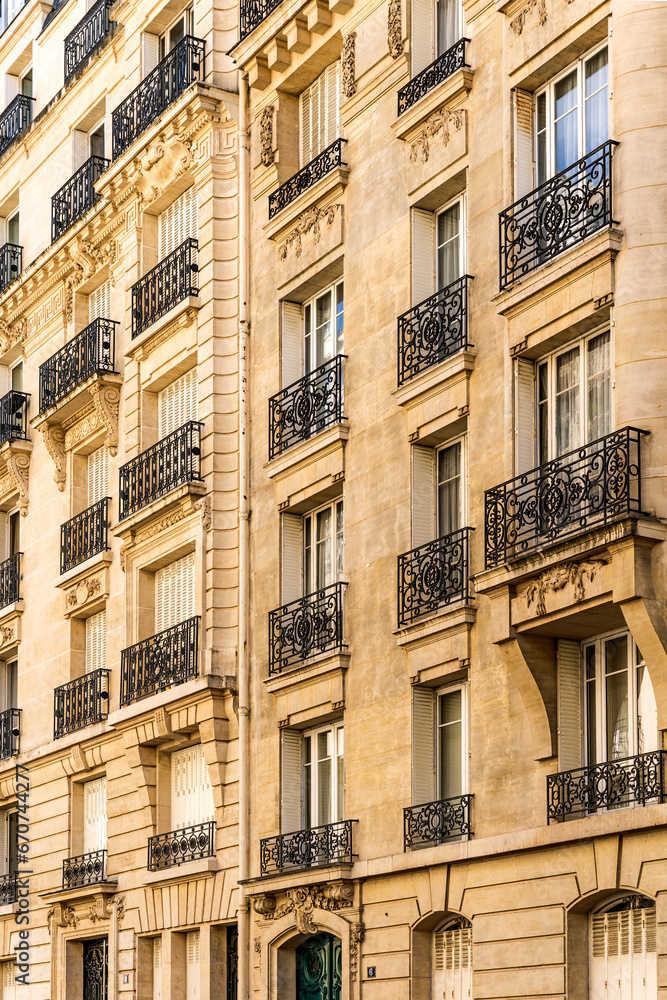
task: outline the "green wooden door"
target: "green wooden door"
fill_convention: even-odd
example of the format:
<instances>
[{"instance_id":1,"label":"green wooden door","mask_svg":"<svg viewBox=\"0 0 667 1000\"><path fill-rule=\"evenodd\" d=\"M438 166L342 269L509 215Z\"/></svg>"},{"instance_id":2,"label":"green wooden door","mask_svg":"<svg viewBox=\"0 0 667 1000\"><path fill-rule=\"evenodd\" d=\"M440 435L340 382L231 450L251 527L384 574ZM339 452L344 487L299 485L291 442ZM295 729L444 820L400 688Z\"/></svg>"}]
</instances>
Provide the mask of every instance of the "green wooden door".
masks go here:
<instances>
[{"instance_id":1,"label":"green wooden door","mask_svg":"<svg viewBox=\"0 0 667 1000\"><path fill-rule=\"evenodd\" d=\"M341 966L341 940L325 932L307 939L296 951L296 979L297 983L296 1000L340 1000L342 975Z\"/></svg>"}]
</instances>

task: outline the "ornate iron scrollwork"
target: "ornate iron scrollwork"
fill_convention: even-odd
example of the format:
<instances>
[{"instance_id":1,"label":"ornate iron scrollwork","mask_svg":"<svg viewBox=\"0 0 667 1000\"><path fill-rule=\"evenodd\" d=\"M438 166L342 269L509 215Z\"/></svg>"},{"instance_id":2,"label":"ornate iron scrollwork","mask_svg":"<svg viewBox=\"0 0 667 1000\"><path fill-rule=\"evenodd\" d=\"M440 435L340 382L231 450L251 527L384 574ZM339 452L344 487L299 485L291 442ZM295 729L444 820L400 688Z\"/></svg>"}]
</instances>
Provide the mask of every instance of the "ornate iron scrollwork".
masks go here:
<instances>
[{"instance_id":1,"label":"ornate iron scrollwork","mask_svg":"<svg viewBox=\"0 0 667 1000\"><path fill-rule=\"evenodd\" d=\"M4 608L20 599L20 565L22 553L17 553L0 564L0 608Z\"/></svg>"},{"instance_id":2,"label":"ornate iron scrollwork","mask_svg":"<svg viewBox=\"0 0 667 1000\"><path fill-rule=\"evenodd\" d=\"M0 759L4 760L18 754L20 745L20 737L21 709L15 708L10 708L0 713Z\"/></svg>"},{"instance_id":3,"label":"ornate iron scrollwork","mask_svg":"<svg viewBox=\"0 0 667 1000\"><path fill-rule=\"evenodd\" d=\"M108 994L108 943L106 938L84 940L83 945L83 1000L107 1000Z\"/></svg>"},{"instance_id":4,"label":"ornate iron scrollwork","mask_svg":"<svg viewBox=\"0 0 667 1000\"><path fill-rule=\"evenodd\" d=\"M148 870L157 871L169 867L177 866L186 862L214 856L215 850L215 823L211 821L206 823L191 826L175 831L151 837L148 843Z\"/></svg>"},{"instance_id":5,"label":"ornate iron scrollwork","mask_svg":"<svg viewBox=\"0 0 667 1000\"><path fill-rule=\"evenodd\" d=\"M98 669L54 689L54 739L58 739L70 733L103 720L108 717L110 671L106 669Z\"/></svg>"},{"instance_id":6,"label":"ornate iron scrollwork","mask_svg":"<svg viewBox=\"0 0 667 1000\"><path fill-rule=\"evenodd\" d=\"M403 87L398 91L398 115L404 113L426 94L459 69L467 66L465 48L470 39L462 38L414 77Z\"/></svg>"},{"instance_id":7,"label":"ornate iron scrollwork","mask_svg":"<svg viewBox=\"0 0 667 1000\"><path fill-rule=\"evenodd\" d=\"M337 355L269 399L269 460L274 458L296 443L308 439L326 428L342 422L344 418L343 409L344 384L343 379L344 355Z\"/></svg>"},{"instance_id":8,"label":"ornate iron scrollwork","mask_svg":"<svg viewBox=\"0 0 667 1000\"><path fill-rule=\"evenodd\" d=\"M27 413L30 394L11 389L7 394L0 399L0 444L13 440L23 440L27 438Z\"/></svg>"},{"instance_id":9,"label":"ornate iron scrollwork","mask_svg":"<svg viewBox=\"0 0 667 1000\"><path fill-rule=\"evenodd\" d=\"M109 497L99 501L75 516L61 526L60 562L61 575L96 554L108 550L108 513Z\"/></svg>"},{"instance_id":10,"label":"ornate iron scrollwork","mask_svg":"<svg viewBox=\"0 0 667 1000\"><path fill-rule=\"evenodd\" d=\"M664 775L666 751L657 751L562 772L547 776L547 822L582 817L599 811L665 801L665 786Z\"/></svg>"},{"instance_id":11,"label":"ornate iron scrollwork","mask_svg":"<svg viewBox=\"0 0 667 1000\"><path fill-rule=\"evenodd\" d=\"M342 985L342 944L340 939L328 933L324 932L305 940L296 950L296 1000L340 1000Z\"/></svg>"},{"instance_id":12,"label":"ornate iron scrollwork","mask_svg":"<svg viewBox=\"0 0 667 1000\"><path fill-rule=\"evenodd\" d=\"M352 840L352 824L357 821L347 820L260 840L260 868L262 876L293 869L321 867L339 863L352 863L354 858Z\"/></svg>"},{"instance_id":13,"label":"ornate iron scrollwork","mask_svg":"<svg viewBox=\"0 0 667 1000\"><path fill-rule=\"evenodd\" d=\"M201 456L201 422L189 421L124 465L119 470L119 521L142 509L156 499L183 484L201 480L200 460Z\"/></svg>"},{"instance_id":14,"label":"ornate iron scrollwork","mask_svg":"<svg viewBox=\"0 0 667 1000\"><path fill-rule=\"evenodd\" d=\"M200 618L196 616L123 650L121 654L121 680L120 707L139 699L185 682L197 676L198 636Z\"/></svg>"},{"instance_id":15,"label":"ornate iron scrollwork","mask_svg":"<svg viewBox=\"0 0 667 1000\"><path fill-rule=\"evenodd\" d=\"M468 596L468 566L469 534L473 529L465 527L458 531L428 543L398 557L398 626L404 627L420 616L434 612L457 601L466 600Z\"/></svg>"},{"instance_id":16,"label":"ornate iron scrollwork","mask_svg":"<svg viewBox=\"0 0 667 1000\"><path fill-rule=\"evenodd\" d=\"M343 145L347 140L339 138L294 175L273 193L269 195L269 219L273 218L284 208L292 202L302 193L337 167L346 165L343 160Z\"/></svg>"},{"instance_id":17,"label":"ornate iron scrollwork","mask_svg":"<svg viewBox=\"0 0 667 1000\"><path fill-rule=\"evenodd\" d=\"M67 859L63 862L62 889L93 884L105 881L106 873L106 850L100 850Z\"/></svg>"},{"instance_id":18,"label":"ornate iron scrollwork","mask_svg":"<svg viewBox=\"0 0 667 1000\"><path fill-rule=\"evenodd\" d=\"M471 804L473 795L467 794L411 807L404 808L404 850L436 845L459 838L467 838L472 834L471 825Z\"/></svg>"},{"instance_id":19,"label":"ornate iron scrollwork","mask_svg":"<svg viewBox=\"0 0 667 1000\"><path fill-rule=\"evenodd\" d=\"M292 668L308 657L319 653L343 650L343 595L346 584L339 582L269 612L269 674L273 675Z\"/></svg>"},{"instance_id":20,"label":"ornate iron scrollwork","mask_svg":"<svg viewBox=\"0 0 667 1000\"><path fill-rule=\"evenodd\" d=\"M114 0L98 0L66 37L64 44L64 78L66 83L78 68L96 49L102 43L109 33L114 23L110 21L109 10Z\"/></svg>"},{"instance_id":21,"label":"ornate iron scrollwork","mask_svg":"<svg viewBox=\"0 0 667 1000\"><path fill-rule=\"evenodd\" d=\"M19 275L22 270L22 246L6 243L0 250L0 292L4 291Z\"/></svg>"},{"instance_id":22,"label":"ornate iron scrollwork","mask_svg":"<svg viewBox=\"0 0 667 1000\"><path fill-rule=\"evenodd\" d=\"M279 6L281 0L241 0L240 11L240 39L242 40L260 24L275 9Z\"/></svg>"},{"instance_id":23,"label":"ornate iron scrollwork","mask_svg":"<svg viewBox=\"0 0 667 1000\"><path fill-rule=\"evenodd\" d=\"M97 373L114 373L115 347L115 329L117 322L98 317L39 367L39 414L44 413L93 375Z\"/></svg>"},{"instance_id":24,"label":"ornate iron scrollwork","mask_svg":"<svg viewBox=\"0 0 667 1000\"><path fill-rule=\"evenodd\" d=\"M99 177L109 168L110 160L100 156L92 155L52 197L52 223L51 240L55 241L98 201L99 197L94 186Z\"/></svg>"},{"instance_id":25,"label":"ornate iron scrollwork","mask_svg":"<svg viewBox=\"0 0 667 1000\"><path fill-rule=\"evenodd\" d=\"M199 293L198 286L198 241L192 238L188 238L132 286L132 339L136 338L171 309L190 296L197 297Z\"/></svg>"},{"instance_id":26,"label":"ornate iron scrollwork","mask_svg":"<svg viewBox=\"0 0 667 1000\"><path fill-rule=\"evenodd\" d=\"M34 98L19 94L10 101L5 110L0 116L0 155L29 127L32 121L32 113Z\"/></svg>"},{"instance_id":27,"label":"ornate iron scrollwork","mask_svg":"<svg viewBox=\"0 0 667 1000\"><path fill-rule=\"evenodd\" d=\"M465 275L412 308L398 318L398 386L402 385L415 376L470 346L467 337L468 305L468 282L471 278Z\"/></svg>"}]
</instances>

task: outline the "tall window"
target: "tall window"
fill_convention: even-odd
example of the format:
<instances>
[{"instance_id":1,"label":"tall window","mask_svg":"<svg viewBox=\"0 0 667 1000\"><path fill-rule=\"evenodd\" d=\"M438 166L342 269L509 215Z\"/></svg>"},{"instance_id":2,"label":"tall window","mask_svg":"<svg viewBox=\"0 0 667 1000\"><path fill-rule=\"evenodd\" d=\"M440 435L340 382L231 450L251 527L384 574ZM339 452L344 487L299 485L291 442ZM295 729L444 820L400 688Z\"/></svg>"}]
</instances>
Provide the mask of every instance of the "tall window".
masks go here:
<instances>
[{"instance_id":1,"label":"tall window","mask_svg":"<svg viewBox=\"0 0 667 1000\"><path fill-rule=\"evenodd\" d=\"M188 238L196 239L198 235L198 208L197 189L194 185L174 200L158 217L159 255L161 260L165 258Z\"/></svg>"},{"instance_id":2,"label":"tall window","mask_svg":"<svg viewBox=\"0 0 667 1000\"><path fill-rule=\"evenodd\" d=\"M203 747L198 745L173 753L171 759L171 826L174 831L209 822L214 819L214 806L213 793L208 770L204 757Z\"/></svg>"},{"instance_id":3,"label":"tall window","mask_svg":"<svg viewBox=\"0 0 667 1000\"><path fill-rule=\"evenodd\" d=\"M335 726L329 726L303 735L303 804L304 826L311 827L328 824L342 820L344 816L344 728L342 724Z\"/></svg>"},{"instance_id":4,"label":"tall window","mask_svg":"<svg viewBox=\"0 0 667 1000\"><path fill-rule=\"evenodd\" d=\"M306 303L303 308L303 345L305 368L307 373L339 354L343 353L343 282L341 281Z\"/></svg>"},{"instance_id":5,"label":"tall window","mask_svg":"<svg viewBox=\"0 0 667 1000\"><path fill-rule=\"evenodd\" d=\"M612 998L620 1000L655 1000L658 994L657 971L656 914L655 902L644 897L633 895L607 904L601 910L591 915L589 929L589 981L591 998Z\"/></svg>"},{"instance_id":6,"label":"tall window","mask_svg":"<svg viewBox=\"0 0 667 1000\"><path fill-rule=\"evenodd\" d=\"M195 616L196 612L195 573L195 553L192 552L158 570L155 575L155 632L159 633Z\"/></svg>"},{"instance_id":7,"label":"tall window","mask_svg":"<svg viewBox=\"0 0 667 1000\"><path fill-rule=\"evenodd\" d=\"M188 422L197 420L198 402L198 388L197 369L193 368L172 382L158 393L158 417L159 435L162 439Z\"/></svg>"},{"instance_id":8,"label":"tall window","mask_svg":"<svg viewBox=\"0 0 667 1000\"><path fill-rule=\"evenodd\" d=\"M107 843L107 787L106 776L95 780L86 782L83 787L84 817L83 840L83 854L92 853L106 849Z\"/></svg>"},{"instance_id":9,"label":"tall window","mask_svg":"<svg viewBox=\"0 0 667 1000\"><path fill-rule=\"evenodd\" d=\"M430 297L435 292L445 288L461 278L465 272L464 207L464 199L460 196L436 213L420 209L412 209L412 270L413 302L414 306Z\"/></svg>"},{"instance_id":10,"label":"tall window","mask_svg":"<svg viewBox=\"0 0 667 1000\"><path fill-rule=\"evenodd\" d=\"M9 709L18 707L18 661L15 659L3 662L0 662L0 711L5 711Z\"/></svg>"},{"instance_id":11,"label":"tall window","mask_svg":"<svg viewBox=\"0 0 667 1000\"><path fill-rule=\"evenodd\" d=\"M76 172L91 156L105 157L105 129L104 120L88 130L74 129L72 134L73 144L73 168Z\"/></svg>"},{"instance_id":12,"label":"tall window","mask_svg":"<svg viewBox=\"0 0 667 1000\"><path fill-rule=\"evenodd\" d=\"M200 996L200 930L192 930L187 933L186 938L186 991L185 1000L199 1000Z\"/></svg>"},{"instance_id":13,"label":"tall window","mask_svg":"<svg viewBox=\"0 0 667 1000\"><path fill-rule=\"evenodd\" d=\"M0 876L18 872L18 812L14 810L2 810L0 814Z\"/></svg>"},{"instance_id":14,"label":"tall window","mask_svg":"<svg viewBox=\"0 0 667 1000\"><path fill-rule=\"evenodd\" d=\"M413 446L413 547L417 547L437 538L442 538L460 529L463 525L464 478L463 473L463 441L459 439L436 450L423 446Z\"/></svg>"},{"instance_id":15,"label":"tall window","mask_svg":"<svg viewBox=\"0 0 667 1000\"><path fill-rule=\"evenodd\" d=\"M192 35L194 31L194 22L193 9L190 7L181 13L161 34L146 31L142 35L142 69L144 78L170 53L186 35Z\"/></svg>"},{"instance_id":16,"label":"tall window","mask_svg":"<svg viewBox=\"0 0 667 1000\"><path fill-rule=\"evenodd\" d=\"M309 594L328 586L341 579L343 575L344 529L343 518L343 501L339 500L303 518L304 566L305 594Z\"/></svg>"},{"instance_id":17,"label":"tall window","mask_svg":"<svg viewBox=\"0 0 667 1000\"><path fill-rule=\"evenodd\" d=\"M413 804L417 805L467 794L467 762L468 732L467 685L448 686L438 691L424 687L416 687L413 691Z\"/></svg>"},{"instance_id":18,"label":"tall window","mask_svg":"<svg viewBox=\"0 0 667 1000\"><path fill-rule=\"evenodd\" d=\"M91 323L98 318L111 319L111 280L108 279L89 294L89 322Z\"/></svg>"},{"instance_id":19,"label":"tall window","mask_svg":"<svg viewBox=\"0 0 667 1000\"><path fill-rule=\"evenodd\" d=\"M301 167L306 165L341 136L340 111L340 61L336 61L328 66L320 75L300 96L299 106L300 118L300 137Z\"/></svg>"},{"instance_id":20,"label":"tall window","mask_svg":"<svg viewBox=\"0 0 667 1000\"><path fill-rule=\"evenodd\" d=\"M87 493L88 507L92 506L108 496L108 452L106 444L87 455Z\"/></svg>"},{"instance_id":21,"label":"tall window","mask_svg":"<svg viewBox=\"0 0 667 1000\"><path fill-rule=\"evenodd\" d=\"M412 72L414 76L454 45L464 36L462 6L459 0L412 0L411 44L412 56Z\"/></svg>"}]
</instances>

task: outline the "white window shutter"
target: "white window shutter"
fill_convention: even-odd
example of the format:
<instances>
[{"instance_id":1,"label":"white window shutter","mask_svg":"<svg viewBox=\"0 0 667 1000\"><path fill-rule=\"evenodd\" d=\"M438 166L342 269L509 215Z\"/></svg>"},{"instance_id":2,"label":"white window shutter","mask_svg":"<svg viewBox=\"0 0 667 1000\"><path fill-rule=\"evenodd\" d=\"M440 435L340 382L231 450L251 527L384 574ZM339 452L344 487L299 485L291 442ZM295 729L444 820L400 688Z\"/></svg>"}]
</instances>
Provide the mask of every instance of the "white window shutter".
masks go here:
<instances>
[{"instance_id":1,"label":"white window shutter","mask_svg":"<svg viewBox=\"0 0 667 1000\"><path fill-rule=\"evenodd\" d=\"M423 687L414 687L413 692L413 722L412 726L413 768L412 780L413 792L413 805L420 805L433 801L435 793L435 697L432 689Z\"/></svg>"},{"instance_id":2,"label":"white window shutter","mask_svg":"<svg viewBox=\"0 0 667 1000\"><path fill-rule=\"evenodd\" d=\"M412 449L412 542L414 548L434 540L435 528L435 501L434 466L435 453L432 448L414 445Z\"/></svg>"},{"instance_id":3,"label":"white window shutter","mask_svg":"<svg viewBox=\"0 0 667 1000\"><path fill-rule=\"evenodd\" d=\"M580 644L573 640L559 639L557 645L558 693L558 749L559 771L563 771L582 767L582 720L581 697L581 651Z\"/></svg>"},{"instance_id":4,"label":"white window shutter","mask_svg":"<svg viewBox=\"0 0 667 1000\"><path fill-rule=\"evenodd\" d=\"M88 490L88 505L89 507L103 499L108 495L108 453L106 445L89 454L87 462Z\"/></svg>"},{"instance_id":5,"label":"white window shutter","mask_svg":"<svg viewBox=\"0 0 667 1000\"><path fill-rule=\"evenodd\" d=\"M98 318L111 319L111 280L109 278L89 294L89 322L91 323Z\"/></svg>"},{"instance_id":6,"label":"white window shutter","mask_svg":"<svg viewBox=\"0 0 667 1000\"><path fill-rule=\"evenodd\" d=\"M5 108L19 93L19 80L18 76L7 74L5 77Z\"/></svg>"},{"instance_id":7,"label":"white window shutter","mask_svg":"<svg viewBox=\"0 0 667 1000\"><path fill-rule=\"evenodd\" d=\"M288 514L282 514L282 547L281 558L282 580L282 604L287 604L303 596L303 520L300 516Z\"/></svg>"},{"instance_id":8,"label":"white window shutter","mask_svg":"<svg viewBox=\"0 0 667 1000\"><path fill-rule=\"evenodd\" d=\"M7 221L5 217L0 217L0 247L4 246L8 242L7 233Z\"/></svg>"},{"instance_id":9,"label":"white window shutter","mask_svg":"<svg viewBox=\"0 0 667 1000\"><path fill-rule=\"evenodd\" d=\"M282 731L281 748L281 810L282 832L287 833L299 830L303 828L302 807L302 747L303 737L301 731L286 729Z\"/></svg>"},{"instance_id":10,"label":"white window shutter","mask_svg":"<svg viewBox=\"0 0 667 1000\"><path fill-rule=\"evenodd\" d=\"M10 371L8 366L0 365L0 398L7 394L10 388Z\"/></svg>"},{"instance_id":11,"label":"white window shutter","mask_svg":"<svg viewBox=\"0 0 667 1000\"><path fill-rule=\"evenodd\" d=\"M418 304L433 294L435 290L435 218L434 213L420 209L412 208L412 287L413 305Z\"/></svg>"},{"instance_id":12,"label":"white window shutter","mask_svg":"<svg viewBox=\"0 0 667 1000\"><path fill-rule=\"evenodd\" d=\"M198 404L198 386L197 369L193 368L175 380L158 393L158 421L160 438L162 439L188 422L197 420Z\"/></svg>"},{"instance_id":13,"label":"white window shutter","mask_svg":"<svg viewBox=\"0 0 667 1000\"><path fill-rule=\"evenodd\" d=\"M171 828L177 830L205 823L214 819L214 810L212 789L202 747L198 745L172 754L171 764L172 790L171 799Z\"/></svg>"},{"instance_id":14,"label":"white window shutter","mask_svg":"<svg viewBox=\"0 0 667 1000\"><path fill-rule=\"evenodd\" d=\"M83 848L84 853L89 853L106 849L107 805L107 798L106 777L102 778L87 782L83 785L84 801L84 815Z\"/></svg>"},{"instance_id":15,"label":"white window shutter","mask_svg":"<svg viewBox=\"0 0 667 1000\"><path fill-rule=\"evenodd\" d=\"M302 377L303 373L303 355L302 306L298 303L283 301L282 306L282 387L285 388Z\"/></svg>"},{"instance_id":16,"label":"white window shutter","mask_svg":"<svg viewBox=\"0 0 667 1000\"><path fill-rule=\"evenodd\" d=\"M8 558L9 554L8 527L8 514L4 512L0 512L0 562L4 561Z\"/></svg>"},{"instance_id":17,"label":"white window shutter","mask_svg":"<svg viewBox=\"0 0 667 1000\"><path fill-rule=\"evenodd\" d=\"M300 136L301 146L300 151L302 167L308 164L312 158L311 151L312 146L311 141L311 121L312 87L304 91L300 96Z\"/></svg>"},{"instance_id":18,"label":"white window shutter","mask_svg":"<svg viewBox=\"0 0 667 1000\"><path fill-rule=\"evenodd\" d=\"M200 994L200 932L197 930L187 932L186 939L187 962L186 983L186 1000L199 1000Z\"/></svg>"},{"instance_id":19,"label":"white window shutter","mask_svg":"<svg viewBox=\"0 0 667 1000\"><path fill-rule=\"evenodd\" d=\"M73 129L72 133L73 151L73 172L75 172L86 162L89 157L89 142L87 133L77 129Z\"/></svg>"},{"instance_id":20,"label":"white window shutter","mask_svg":"<svg viewBox=\"0 0 667 1000\"><path fill-rule=\"evenodd\" d=\"M198 232L198 219L197 190L196 186L192 186L180 196L160 214L158 222L160 259L164 259L188 238L197 238Z\"/></svg>"},{"instance_id":21,"label":"white window shutter","mask_svg":"<svg viewBox=\"0 0 667 1000\"><path fill-rule=\"evenodd\" d=\"M472 996L472 930L469 926L436 932L434 944L434 996L446 998L446 1000L469 1000Z\"/></svg>"},{"instance_id":22,"label":"white window shutter","mask_svg":"<svg viewBox=\"0 0 667 1000\"><path fill-rule=\"evenodd\" d=\"M157 937L153 939L153 1000L162 1000L162 937Z\"/></svg>"},{"instance_id":23,"label":"white window shutter","mask_svg":"<svg viewBox=\"0 0 667 1000\"><path fill-rule=\"evenodd\" d=\"M180 559L158 570L155 575L155 632L159 633L195 616L196 612L196 564L195 553L191 552Z\"/></svg>"},{"instance_id":24,"label":"white window shutter","mask_svg":"<svg viewBox=\"0 0 667 1000\"><path fill-rule=\"evenodd\" d=\"M86 674L106 667L106 608L94 615L88 617L85 621L85 638L86 642L85 659Z\"/></svg>"},{"instance_id":25,"label":"white window shutter","mask_svg":"<svg viewBox=\"0 0 667 1000\"><path fill-rule=\"evenodd\" d=\"M7 810L0 811L0 876L9 873L9 839L8 835L9 825L9 816Z\"/></svg>"},{"instance_id":26,"label":"white window shutter","mask_svg":"<svg viewBox=\"0 0 667 1000\"><path fill-rule=\"evenodd\" d=\"M534 147L533 110L534 95L526 91L515 89L514 94L514 111L515 181L514 201L518 200L533 190L533 151Z\"/></svg>"},{"instance_id":27,"label":"white window shutter","mask_svg":"<svg viewBox=\"0 0 667 1000\"><path fill-rule=\"evenodd\" d=\"M2 1000L16 1000L16 980L15 976L16 970L16 965L14 961L6 961L2 963Z\"/></svg>"},{"instance_id":28,"label":"white window shutter","mask_svg":"<svg viewBox=\"0 0 667 1000\"><path fill-rule=\"evenodd\" d=\"M416 75L433 61L434 57L434 5L433 0L412 0L411 17L411 36L410 40L412 57L412 76Z\"/></svg>"},{"instance_id":29,"label":"white window shutter","mask_svg":"<svg viewBox=\"0 0 667 1000\"><path fill-rule=\"evenodd\" d=\"M515 359L515 435L516 439L515 450L516 473L520 474L532 470L535 465L535 366L532 360L521 357Z\"/></svg>"},{"instance_id":30,"label":"white window shutter","mask_svg":"<svg viewBox=\"0 0 667 1000\"><path fill-rule=\"evenodd\" d=\"M142 33L142 67L143 77L145 77L159 64L159 36L146 32Z\"/></svg>"},{"instance_id":31,"label":"white window shutter","mask_svg":"<svg viewBox=\"0 0 667 1000\"><path fill-rule=\"evenodd\" d=\"M322 151L334 142L340 136L340 61L336 61L324 70L326 125L325 132L322 138Z\"/></svg>"}]
</instances>

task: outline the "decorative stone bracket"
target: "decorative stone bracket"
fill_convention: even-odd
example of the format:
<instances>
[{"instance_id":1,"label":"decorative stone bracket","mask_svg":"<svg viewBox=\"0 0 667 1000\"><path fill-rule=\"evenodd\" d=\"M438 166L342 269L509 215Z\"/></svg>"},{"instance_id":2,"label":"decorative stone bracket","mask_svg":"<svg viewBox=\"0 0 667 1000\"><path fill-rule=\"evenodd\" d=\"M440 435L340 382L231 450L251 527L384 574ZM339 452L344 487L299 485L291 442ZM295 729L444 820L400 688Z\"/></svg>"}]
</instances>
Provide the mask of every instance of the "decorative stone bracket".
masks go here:
<instances>
[{"instance_id":1,"label":"decorative stone bracket","mask_svg":"<svg viewBox=\"0 0 667 1000\"><path fill-rule=\"evenodd\" d=\"M311 935L319 932L315 920L315 909L334 911L353 906L354 887L350 882L340 880L321 886L310 887L306 886L286 890L286 900L278 906L274 895L264 894L253 899L253 909L267 920L277 920L290 913L294 913L298 932Z\"/></svg>"},{"instance_id":2,"label":"decorative stone bracket","mask_svg":"<svg viewBox=\"0 0 667 1000\"><path fill-rule=\"evenodd\" d=\"M90 386L90 392L98 418L106 430L106 445L111 456L116 457L118 448L118 425L120 394L120 388L116 385L111 385L101 380Z\"/></svg>"},{"instance_id":3,"label":"decorative stone bracket","mask_svg":"<svg viewBox=\"0 0 667 1000\"><path fill-rule=\"evenodd\" d=\"M557 670L553 640L522 636L497 643L509 672L522 698L531 729L534 760L549 759L557 754L557 730L556 707Z\"/></svg>"},{"instance_id":4,"label":"decorative stone bracket","mask_svg":"<svg viewBox=\"0 0 667 1000\"><path fill-rule=\"evenodd\" d=\"M21 440L8 442L0 452L0 462L4 462L6 466L6 471L5 475L0 474L0 496L7 496L18 492L18 504L21 515L26 516L28 512L28 495L30 460L33 445L31 441Z\"/></svg>"},{"instance_id":5,"label":"decorative stone bracket","mask_svg":"<svg viewBox=\"0 0 667 1000\"><path fill-rule=\"evenodd\" d=\"M40 427L45 446L55 466L54 480L60 493L64 491L66 482L66 469L65 436L62 428L58 425L45 422Z\"/></svg>"}]
</instances>

